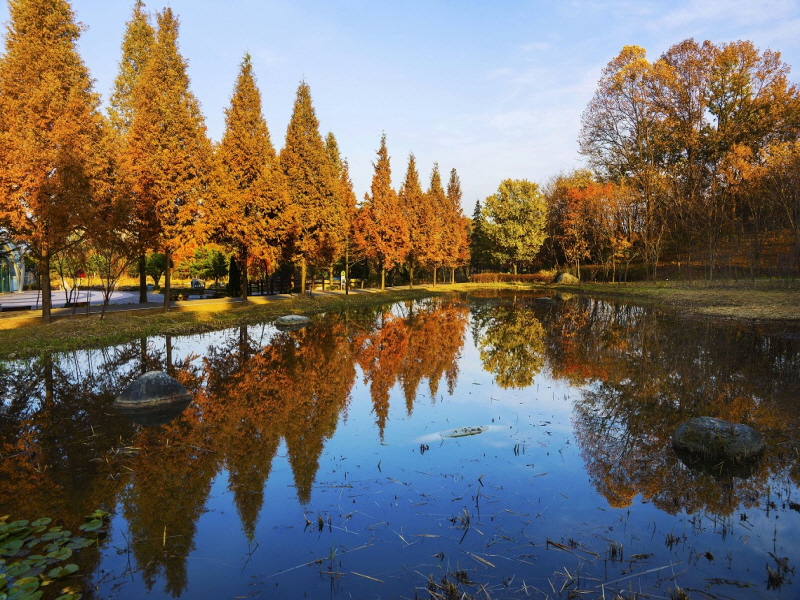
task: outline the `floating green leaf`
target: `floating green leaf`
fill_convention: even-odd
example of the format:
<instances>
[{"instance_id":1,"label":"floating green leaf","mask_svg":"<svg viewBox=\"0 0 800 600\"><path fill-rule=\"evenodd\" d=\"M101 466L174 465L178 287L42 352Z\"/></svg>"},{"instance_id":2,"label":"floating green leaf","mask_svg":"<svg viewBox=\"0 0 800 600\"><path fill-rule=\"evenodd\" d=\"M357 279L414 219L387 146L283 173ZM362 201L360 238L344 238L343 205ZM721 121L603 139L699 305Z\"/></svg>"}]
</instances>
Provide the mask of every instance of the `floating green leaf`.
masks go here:
<instances>
[{"instance_id":1,"label":"floating green leaf","mask_svg":"<svg viewBox=\"0 0 800 600\"><path fill-rule=\"evenodd\" d=\"M24 542L22 539L11 539L3 542L0 546L0 554L7 556L12 556L23 546Z\"/></svg>"},{"instance_id":2,"label":"floating green leaf","mask_svg":"<svg viewBox=\"0 0 800 600\"><path fill-rule=\"evenodd\" d=\"M57 567L52 569L47 573L49 578L56 579L68 576L73 574L79 570L79 567L75 564L66 564L64 567Z\"/></svg>"},{"instance_id":3,"label":"floating green leaf","mask_svg":"<svg viewBox=\"0 0 800 600\"><path fill-rule=\"evenodd\" d=\"M7 570L6 573L7 577L16 578L24 576L30 572L32 565L26 561L21 562L12 564Z\"/></svg>"},{"instance_id":4,"label":"floating green leaf","mask_svg":"<svg viewBox=\"0 0 800 600\"><path fill-rule=\"evenodd\" d=\"M44 526L50 524L52 521L52 519L48 517L43 517L32 522L31 525L35 527Z\"/></svg>"},{"instance_id":5,"label":"floating green leaf","mask_svg":"<svg viewBox=\"0 0 800 600\"><path fill-rule=\"evenodd\" d=\"M73 537L70 541L65 547L75 550L84 548L89 546L95 543L96 540L82 537Z\"/></svg>"},{"instance_id":6,"label":"floating green leaf","mask_svg":"<svg viewBox=\"0 0 800 600\"><path fill-rule=\"evenodd\" d=\"M94 519L84 524L79 527L80 530L88 532L95 531L103 527L103 521L98 519Z\"/></svg>"},{"instance_id":7,"label":"floating green leaf","mask_svg":"<svg viewBox=\"0 0 800 600\"><path fill-rule=\"evenodd\" d=\"M72 556L73 552L70 548L60 548L56 551L47 553L47 558L52 558L58 560L66 560Z\"/></svg>"}]
</instances>

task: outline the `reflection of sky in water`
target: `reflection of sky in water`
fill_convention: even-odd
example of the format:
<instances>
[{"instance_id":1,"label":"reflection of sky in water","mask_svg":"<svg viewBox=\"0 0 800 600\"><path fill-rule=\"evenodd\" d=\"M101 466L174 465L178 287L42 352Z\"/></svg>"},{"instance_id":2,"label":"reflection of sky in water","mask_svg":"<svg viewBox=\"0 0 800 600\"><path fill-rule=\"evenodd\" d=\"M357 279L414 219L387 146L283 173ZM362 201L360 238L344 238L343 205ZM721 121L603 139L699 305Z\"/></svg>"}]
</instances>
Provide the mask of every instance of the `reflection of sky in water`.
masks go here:
<instances>
[{"instance_id":1,"label":"reflection of sky in water","mask_svg":"<svg viewBox=\"0 0 800 600\"><path fill-rule=\"evenodd\" d=\"M195 528L192 548L185 560L188 576L184 598L256 597L285 598L329 596L345 598L414 597L414 586L424 587L428 575L464 569L474 581L488 585L493 597L540 597L563 584L565 570L583 573L585 587L599 595L601 581L666 597L670 587L705 589L730 598L770 598L795 591L796 587L766 591L766 564L775 565L767 552L789 557L793 567L800 553L800 513L784 507L786 491L798 499L796 486L772 480L776 509L764 512L765 498L759 498L759 506L724 518L705 513L669 515L638 495L625 508L612 508L587 475L585 459L575 438L573 407L583 391L553 377L547 363L529 387L501 389L485 369L467 326L456 385L451 395L443 378L433 399L423 379L410 415L399 383L391 389L388 419L381 441L370 391L358 366L350 402L331 439L325 440L309 504L300 505L286 441L282 440L272 461L253 540L246 539L233 497L227 463L222 459ZM136 572L126 574L128 529L120 503L102 558L99 597L138 598L149 593ZM226 346L239 332L227 331L171 340L173 361L201 367L208 348ZM248 336L265 346L276 332L271 326L249 326ZM454 428L486 426L481 434L452 438L439 435ZM97 362L97 353L76 354L75 369L86 369ZM612 541L623 547L624 562L606 560ZM751 589L712 584L712 578L750 582ZM161 575L147 597L169 597ZM150 353L165 353L164 339L148 341ZM668 534L678 538L671 550L665 543ZM470 516L469 529L459 519Z\"/></svg>"}]
</instances>

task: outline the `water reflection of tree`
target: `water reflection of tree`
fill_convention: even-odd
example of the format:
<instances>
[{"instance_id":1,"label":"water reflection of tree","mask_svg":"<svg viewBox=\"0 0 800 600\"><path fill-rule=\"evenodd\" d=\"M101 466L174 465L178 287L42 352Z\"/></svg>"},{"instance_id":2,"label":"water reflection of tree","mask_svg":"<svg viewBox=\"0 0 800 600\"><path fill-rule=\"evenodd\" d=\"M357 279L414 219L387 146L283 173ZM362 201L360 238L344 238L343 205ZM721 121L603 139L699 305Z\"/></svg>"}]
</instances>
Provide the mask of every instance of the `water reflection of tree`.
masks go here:
<instances>
[{"instance_id":1,"label":"water reflection of tree","mask_svg":"<svg viewBox=\"0 0 800 600\"><path fill-rule=\"evenodd\" d=\"M652 310L618 306L596 301L574 301L547 323L550 366L554 374L588 386L576 404L574 418L576 435L592 481L613 507L628 506L637 493L667 512L706 510L721 515L729 515L740 505L752 505L766 488L769 478L785 473L798 481L786 444L797 444L787 434L787 428L798 426L798 414L791 406L800 389L800 362L795 342L762 336L751 327L714 324L703 321L687 322L665 317ZM722 480L684 467L671 448L671 434L681 422L698 415L709 415L735 422L746 422L766 433L769 443L765 456L751 478Z\"/></svg>"},{"instance_id":2,"label":"water reflection of tree","mask_svg":"<svg viewBox=\"0 0 800 600\"><path fill-rule=\"evenodd\" d=\"M531 385L535 376L540 372L544 364L544 331L541 323L531 309L515 302L511 304L505 304L485 306L473 315L473 334L485 370L493 374L497 385L503 388L522 388Z\"/></svg>"},{"instance_id":3,"label":"water reflection of tree","mask_svg":"<svg viewBox=\"0 0 800 600\"><path fill-rule=\"evenodd\" d=\"M369 382L374 411L381 439L388 419L390 390L399 382L402 388L408 414L412 413L419 386L423 380L427 379L431 398L435 399L441 378L446 377L449 393L453 393L458 375L458 361L463 343L469 309L463 302L430 300L422 303L408 303L402 317L387 310L381 312L375 322L369 322L355 338L354 344L357 361L364 375L365 382Z\"/></svg>"},{"instance_id":4,"label":"water reflection of tree","mask_svg":"<svg viewBox=\"0 0 800 600\"><path fill-rule=\"evenodd\" d=\"M63 354L55 357L49 354L33 359L4 364L0 374L0 404L7 408L0 415L0 503L4 514L30 519L47 516L74 532L84 521L84 516L99 508L113 508L124 483L115 464L107 459L113 454L120 439L130 438L133 426L123 419L109 418L110 406L119 388L130 381L128 373L134 352L132 347L126 346L113 351ZM82 573L93 573L100 555L95 552L82 552L72 559L80 564Z\"/></svg>"}]
</instances>

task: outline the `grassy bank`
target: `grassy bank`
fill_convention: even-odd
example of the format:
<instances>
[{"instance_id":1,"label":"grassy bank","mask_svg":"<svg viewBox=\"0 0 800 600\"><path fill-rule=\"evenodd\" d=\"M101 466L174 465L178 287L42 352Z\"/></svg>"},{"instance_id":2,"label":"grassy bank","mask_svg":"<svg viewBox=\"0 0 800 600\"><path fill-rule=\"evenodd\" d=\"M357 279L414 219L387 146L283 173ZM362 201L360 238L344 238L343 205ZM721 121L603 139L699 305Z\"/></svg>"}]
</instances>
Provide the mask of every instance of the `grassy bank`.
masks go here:
<instances>
[{"instance_id":1,"label":"grassy bank","mask_svg":"<svg viewBox=\"0 0 800 600\"><path fill-rule=\"evenodd\" d=\"M763 281L683 282L641 282L625 284L593 283L584 283L574 286L556 286L560 288L601 297L614 297L640 303L651 303L688 313L719 317L781 323L800 322L800 290L795 283L788 287L784 281Z\"/></svg>"},{"instance_id":2,"label":"grassy bank","mask_svg":"<svg viewBox=\"0 0 800 600\"><path fill-rule=\"evenodd\" d=\"M266 322L286 314L314 315L322 312L378 306L385 303L409 300L430 296L432 292L423 288L411 290L405 288L378 293L337 294L328 296L300 297L229 307L209 305L207 310L173 311L166 314L158 311L124 311L108 313L102 321L96 313L59 319L49 325L44 325L38 320L19 320L18 327L0 331L0 359L17 358L51 352L58 352L101 347L125 343L144 337L170 335L185 335Z\"/></svg>"},{"instance_id":3,"label":"grassy bank","mask_svg":"<svg viewBox=\"0 0 800 600\"><path fill-rule=\"evenodd\" d=\"M43 353L100 347L124 343L144 337L160 335L185 335L265 322L289 313L311 315L327 311L376 306L386 303L420 298L436 294L474 292L489 290L537 291L552 296L559 292L577 293L663 307L685 313L768 322L776 325L800 323L800 288L788 289L783 282L739 282L707 283L656 282L619 284L597 283L584 283L573 285L551 285L508 283L439 285L434 288L428 287L393 289L380 293L302 297L229 307L208 305L208 309L166 313L125 311L109 313L102 321L98 315L82 315L60 319L46 327L37 320L20 320L17 328L0 330L0 360Z\"/></svg>"},{"instance_id":4,"label":"grassy bank","mask_svg":"<svg viewBox=\"0 0 800 600\"><path fill-rule=\"evenodd\" d=\"M504 290L531 290L553 295L559 292L579 293L604 298L613 298L639 304L656 305L686 313L777 323L800 322L800 283L779 280L747 281L740 280L712 282L704 281L685 282L675 281L616 283L582 283L571 285L547 285L520 283L469 284L457 284L453 286L436 286L441 291L451 290L466 291L491 289Z\"/></svg>"}]
</instances>

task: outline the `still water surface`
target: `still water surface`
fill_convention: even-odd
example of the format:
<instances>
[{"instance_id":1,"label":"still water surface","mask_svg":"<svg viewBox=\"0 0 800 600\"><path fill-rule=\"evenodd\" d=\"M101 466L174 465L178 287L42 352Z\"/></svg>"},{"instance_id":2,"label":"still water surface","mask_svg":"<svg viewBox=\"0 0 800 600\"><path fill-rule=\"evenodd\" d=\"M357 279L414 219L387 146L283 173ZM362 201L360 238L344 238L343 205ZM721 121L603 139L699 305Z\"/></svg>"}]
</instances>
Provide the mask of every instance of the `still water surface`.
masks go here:
<instances>
[{"instance_id":1,"label":"still water surface","mask_svg":"<svg viewBox=\"0 0 800 600\"><path fill-rule=\"evenodd\" d=\"M124 346L1 364L0 515L29 519L47 516L72 529L97 507L112 512L107 539L79 555L87 598L447 598L444 578L475 598L668 597L680 586L693 598L796 598L800 543L800 336L797 331L765 332L752 325L683 319L650 309L574 297L544 306L528 295L420 300L371 312L324 315L303 331L279 332L270 324L190 337L149 339ZM749 472L713 474L687 468L673 453L669 437L680 422L703 414L755 425L768 439L767 453ZM167 369L193 392L194 400L179 416L153 415L134 422L113 412L112 401L125 386L146 370Z\"/></svg>"}]
</instances>

